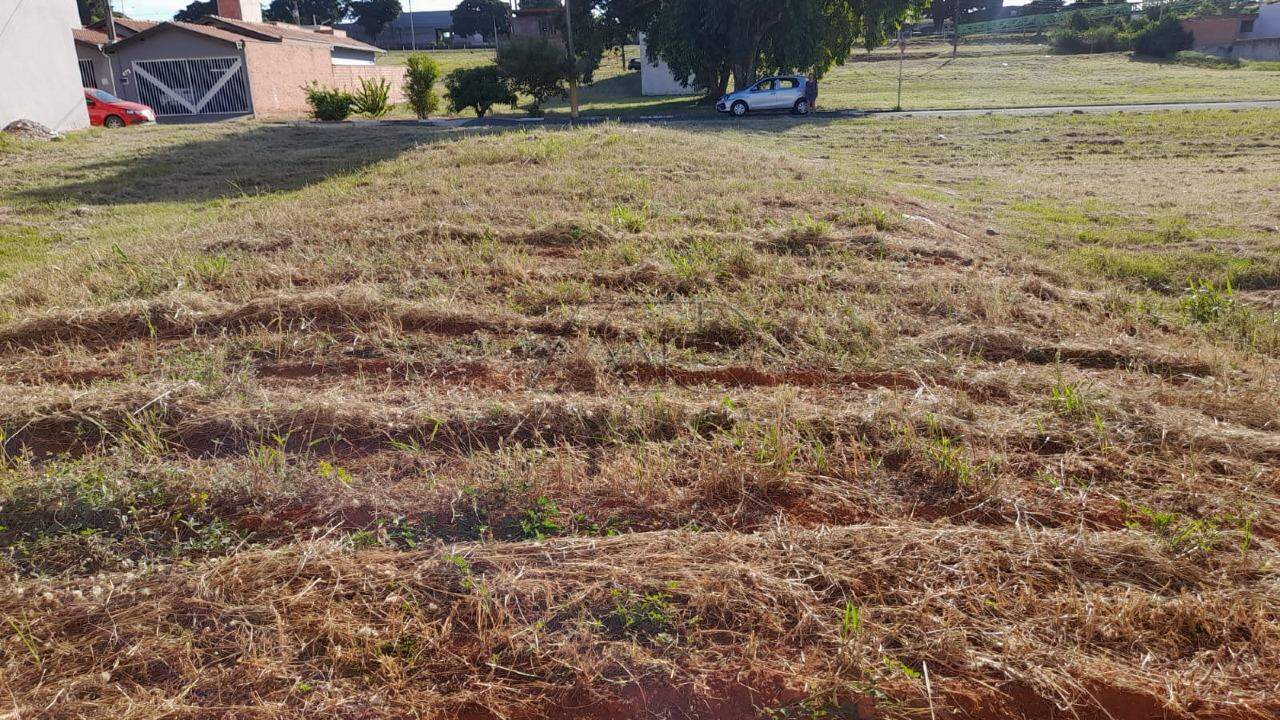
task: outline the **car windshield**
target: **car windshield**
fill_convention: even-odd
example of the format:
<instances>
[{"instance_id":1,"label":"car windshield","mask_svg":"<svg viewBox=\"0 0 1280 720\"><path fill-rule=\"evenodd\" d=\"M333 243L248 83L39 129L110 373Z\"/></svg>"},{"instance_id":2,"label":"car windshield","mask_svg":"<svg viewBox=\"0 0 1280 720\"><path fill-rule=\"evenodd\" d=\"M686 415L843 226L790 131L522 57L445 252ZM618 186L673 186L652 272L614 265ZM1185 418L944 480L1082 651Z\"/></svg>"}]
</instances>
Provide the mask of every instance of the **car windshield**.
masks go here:
<instances>
[{"instance_id":1,"label":"car windshield","mask_svg":"<svg viewBox=\"0 0 1280 720\"><path fill-rule=\"evenodd\" d=\"M105 91L98 89L90 90L90 95L98 101L106 103L115 103L120 102L120 99Z\"/></svg>"}]
</instances>

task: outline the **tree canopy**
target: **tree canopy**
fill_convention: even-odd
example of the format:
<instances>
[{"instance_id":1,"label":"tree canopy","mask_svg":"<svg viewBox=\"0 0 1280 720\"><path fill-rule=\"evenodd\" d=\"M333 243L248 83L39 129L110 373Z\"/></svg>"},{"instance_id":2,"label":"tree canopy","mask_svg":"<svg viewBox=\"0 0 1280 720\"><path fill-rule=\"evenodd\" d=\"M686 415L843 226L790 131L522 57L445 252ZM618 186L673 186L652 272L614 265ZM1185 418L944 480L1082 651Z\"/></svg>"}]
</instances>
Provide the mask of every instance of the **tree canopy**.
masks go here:
<instances>
[{"instance_id":1,"label":"tree canopy","mask_svg":"<svg viewBox=\"0 0 1280 720\"><path fill-rule=\"evenodd\" d=\"M272 0L264 12L264 19L271 21L306 24L332 24L343 21L350 13L351 7L351 0ZM295 6L298 11L295 17Z\"/></svg>"},{"instance_id":2,"label":"tree canopy","mask_svg":"<svg viewBox=\"0 0 1280 720\"><path fill-rule=\"evenodd\" d=\"M194 0L184 8L175 13L173 20L183 22L192 22L204 17L216 14L216 4L215 0Z\"/></svg>"},{"instance_id":3,"label":"tree canopy","mask_svg":"<svg viewBox=\"0 0 1280 720\"><path fill-rule=\"evenodd\" d=\"M602 0L604 15L646 35L650 59L664 59L678 78L713 95L724 93L731 78L737 88L747 87L761 71L804 72L821 76L834 65L843 62L858 42L877 44L898 28L909 10L923 8L928 0Z\"/></svg>"},{"instance_id":4,"label":"tree canopy","mask_svg":"<svg viewBox=\"0 0 1280 720\"><path fill-rule=\"evenodd\" d=\"M376 38L388 24L395 20L402 12L402 7L399 0L354 0L351 4L351 12L355 17L356 21L371 38Z\"/></svg>"},{"instance_id":5,"label":"tree canopy","mask_svg":"<svg viewBox=\"0 0 1280 720\"><path fill-rule=\"evenodd\" d=\"M495 29L501 35L510 31L510 5L504 0L462 0L451 13L453 34L461 36L470 36L478 33L488 39L492 39Z\"/></svg>"},{"instance_id":6,"label":"tree canopy","mask_svg":"<svg viewBox=\"0 0 1280 720\"><path fill-rule=\"evenodd\" d=\"M956 10L956 2L960 4L960 23L962 24L995 19L1003 5L1003 0L933 0L926 14L935 21L935 26L939 28L954 21Z\"/></svg>"}]
</instances>

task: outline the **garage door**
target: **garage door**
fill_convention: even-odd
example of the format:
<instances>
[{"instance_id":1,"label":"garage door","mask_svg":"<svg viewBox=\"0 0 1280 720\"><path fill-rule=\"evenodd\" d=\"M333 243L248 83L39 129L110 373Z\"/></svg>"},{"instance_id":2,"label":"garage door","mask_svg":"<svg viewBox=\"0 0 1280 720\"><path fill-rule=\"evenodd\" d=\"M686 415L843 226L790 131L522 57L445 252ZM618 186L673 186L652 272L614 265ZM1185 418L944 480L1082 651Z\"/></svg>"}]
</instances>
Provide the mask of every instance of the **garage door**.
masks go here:
<instances>
[{"instance_id":1,"label":"garage door","mask_svg":"<svg viewBox=\"0 0 1280 720\"><path fill-rule=\"evenodd\" d=\"M134 61L133 68L140 102L150 106L161 116L212 114L245 114L252 111L246 75L242 59L233 57L223 58L212 58Z\"/></svg>"}]
</instances>

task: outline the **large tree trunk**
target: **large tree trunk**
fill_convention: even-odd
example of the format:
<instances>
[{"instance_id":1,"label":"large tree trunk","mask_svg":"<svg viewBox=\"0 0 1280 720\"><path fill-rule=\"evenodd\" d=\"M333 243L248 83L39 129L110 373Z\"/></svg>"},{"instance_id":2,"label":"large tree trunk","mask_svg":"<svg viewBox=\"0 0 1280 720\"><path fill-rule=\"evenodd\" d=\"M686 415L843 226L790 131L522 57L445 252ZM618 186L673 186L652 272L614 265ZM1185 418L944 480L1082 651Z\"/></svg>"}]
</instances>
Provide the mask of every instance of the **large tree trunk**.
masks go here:
<instances>
[{"instance_id":1,"label":"large tree trunk","mask_svg":"<svg viewBox=\"0 0 1280 720\"><path fill-rule=\"evenodd\" d=\"M748 18L739 18L730 36L730 49L735 90L742 90L755 82L761 44L771 29L783 20L783 10Z\"/></svg>"}]
</instances>

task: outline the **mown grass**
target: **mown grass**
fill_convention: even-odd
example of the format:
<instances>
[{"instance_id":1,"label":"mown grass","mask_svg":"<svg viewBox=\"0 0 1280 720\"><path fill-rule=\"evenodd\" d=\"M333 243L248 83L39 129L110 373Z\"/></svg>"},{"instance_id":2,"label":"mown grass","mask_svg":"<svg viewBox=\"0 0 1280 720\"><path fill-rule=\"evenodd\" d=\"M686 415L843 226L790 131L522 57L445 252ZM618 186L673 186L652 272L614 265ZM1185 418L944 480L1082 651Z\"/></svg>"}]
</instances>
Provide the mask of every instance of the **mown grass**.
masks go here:
<instances>
[{"instance_id":1,"label":"mown grass","mask_svg":"<svg viewBox=\"0 0 1280 720\"><path fill-rule=\"evenodd\" d=\"M235 123L150 129L21 149L0 161L0 215L30 254L0 282L0 567L0 663L9 700L22 715L129 716L242 712L280 719L325 716L628 717L870 712L897 719L983 707L1050 716L1059 705L1086 719L1205 706L1238 718L1266 717L1277 677L1274 467L1280 455L1275 378L1274 254L1275 112L1100 117L768 121L751 124L453 133L412 126Z\"/></svg>"},{"instance_id":2,"label":"mown grass","mask_svg":"<svg viewBox=\"0 0 1280 720\"><path fill-rule=\"evenodd\" d=\"M973 38L962 44L959 57L951 58L950 45L926 38L910 41L903 65L903 109L969 108L1280 99L1280 93L1267 63L1245 63L1236 69L1186 62L1133 58L1127 53L1052 55L1047 45L1021 38ZM868 54L858 50L846 63L834 67L822 81L820 103L825 109L893 110L897 105L898 50L889 47ZM593 86L582 89L582 110L589 114L628 115L709 114L714 111L690 97L641 97L638 73L624 71L620 57L613 53L606 58ZM432 52L444 71L491 62L492 50L461 50ZM563 114L567 105L558 101L546 105L551 114ZM389 53L382 62L402 64L404 53ZM636 57L638 46L628 47L627 58ZM507 108L498 108L500 115L512 112Z\"/></svg>"}]
</instances>

